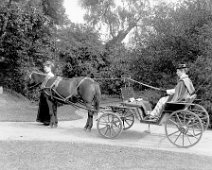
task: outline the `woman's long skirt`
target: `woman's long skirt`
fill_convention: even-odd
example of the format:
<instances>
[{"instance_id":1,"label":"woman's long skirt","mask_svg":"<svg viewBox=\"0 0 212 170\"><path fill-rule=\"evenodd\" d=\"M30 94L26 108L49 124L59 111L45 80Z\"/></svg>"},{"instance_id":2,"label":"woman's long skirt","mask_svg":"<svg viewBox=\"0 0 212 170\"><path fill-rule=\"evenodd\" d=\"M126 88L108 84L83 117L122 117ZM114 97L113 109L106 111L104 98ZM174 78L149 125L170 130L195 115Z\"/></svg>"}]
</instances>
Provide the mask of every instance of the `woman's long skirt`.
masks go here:
<instances>
[{"instance_id":1,"label":"woman's long skirt","mask_svg":"<svg viewBox=\"0 0 212 170\"><path fill-rule=\"evenodd\" d=\"M50 123L50 118L49 107L47 101L52 99L50 99L50 95L49 97L45 92L41 91L39 105L39 107L36 121L39 122L43 123L45 125L49 125ZM52 105L53 109L52 107L54 113L52 114L56 115L57 109L57 105L54 101Z\"/></svg>"}]
</instances>

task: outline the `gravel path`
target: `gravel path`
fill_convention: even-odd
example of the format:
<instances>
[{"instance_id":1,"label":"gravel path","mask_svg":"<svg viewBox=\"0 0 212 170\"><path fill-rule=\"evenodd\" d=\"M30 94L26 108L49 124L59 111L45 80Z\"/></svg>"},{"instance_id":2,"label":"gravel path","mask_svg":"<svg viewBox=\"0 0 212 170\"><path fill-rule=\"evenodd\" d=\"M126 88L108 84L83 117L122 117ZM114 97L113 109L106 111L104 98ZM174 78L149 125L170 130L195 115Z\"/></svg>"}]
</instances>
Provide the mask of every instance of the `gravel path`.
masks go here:
<instances>
[{"instance_id":1,"label":"gravel path","mask_svg":"<svg viewBox=\"0 0 212 170\"><path fill-rule=\"evenodd\" d=\"M102 138L98 133L96 127L96 122L94 122L94 127L90 133L83 131L83 128L86 122L86 115L82 110L78 110L76 114L84 118L72 121L60 121L58 128L54 128L52 129L35 122L0 122L0 170L64 170L68 169L79 170L96 170L108 170L112 169L121 170L126 169L135 170L139 169L150 170L204 170L212 170L212 149L211 145L212 141L212 131L207 131L205 132L200 142L193 147L186 149L180 149L175 147L165 138L163 126L151 126L151 134L146 133L147 125L136 122L131 129L123 132L117 139L109 140ZM1 105L6 101L0 101Z\"/></svg>"},{"instance_id":2,"label":"gravel path","mask_svg":"<svg viewBox=\"0 0 212 170\"><path fill-rule=\"evenodd\" d=\"M211 170L212 163L212 157L202 156L172 152L155 150L138 148L125 147L117 146L101 145L73 142L58 142L50 141L52 142L36 141L0 141L0 164L1 170L69 170L107 170Z\"/></svg>"}]
</instances>

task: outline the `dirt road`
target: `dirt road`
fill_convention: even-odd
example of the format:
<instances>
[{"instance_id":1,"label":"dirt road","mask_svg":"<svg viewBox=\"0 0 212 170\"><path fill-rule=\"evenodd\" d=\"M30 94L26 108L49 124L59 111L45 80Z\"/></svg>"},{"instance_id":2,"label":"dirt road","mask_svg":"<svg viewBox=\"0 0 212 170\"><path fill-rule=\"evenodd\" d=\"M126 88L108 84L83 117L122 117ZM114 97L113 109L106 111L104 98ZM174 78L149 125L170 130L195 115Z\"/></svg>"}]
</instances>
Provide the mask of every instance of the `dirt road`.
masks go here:
<instances>
[{"instance_id":1,"label":"dirt road","mask_svg":"<svg viewBox=\"0 0 212 170\"><path fill-rule=\"evenodd\" d=\"M204 132L203 136L199 143L193 147L186 149L177 148L169 142L164 133L164 127L151 125L151 133L146 133L147 125L136 122L131 129L125 131L116 139L110 140L102 138L98 133L96 127L96 122L94 122L94 126L91 132L82 131L86 121L86 115L82 110L78 110L76 114L84 118L82 119L71 121L60 121L58 128L51 129L50 127L44 126L36 122L0 122L0 170L46 170L71 169L78 170L103 169L107 170L114 169L120 170L127 169L138 169L153 170L157 169L170 170L168 169L177 170L211 170L212 164L212 132L208 131ZM0 103L5 106L4 99Z\"/></svg>"},{"instance_id":2,"label":"dirt road","mask_svg":"<svg viewBox=\"0 0 212 170\"><path fill-rule=\"evenodd\" d=\"M138 169L153 170L157 169L170 170L168 169L177 170L198 170L202 169L206 170L210 170L212 165L212 149L211 145L212 141L212 133L209 131L205 132L203 137L197 145L188 149L181 149L174 146L164 137L164 126L151 126L151 134L146 133L147 125L143 125L136 122L132 128L122 133L117 139L111 140L105 139L98 135L98 134L95 124L93 129L90 133L82 130L85 123L85 118L80 120L59 122L59 126L57 129L48 127L35 122L0 122L0 166L2 170L20 169L23 170L44 170L72 169L76 170L99 169L103 169L107 170L114 169L120 170L127 169Z\"/></svg>"},{"instance_id":3,"label":"dirt road","mask_svg":"<svg viewBox=\"0 0 212 170\"><path fill-rule=\"evenodd\" d=\"M187 153L204 155L208 156L212 156L212 146L211 148L212 140L212 131L208 131L204 132L203 136L199 143L192 147L187 149L178 148L170 143L166 137L164 131L164 126L151 126L151 133L146 133L147 125L136 122L131 129L122 132L122 133L118 138L111 140L102 138L98 133L96 127L96 122L94 122L94 126L91 132L82 131L86 121L86 117L82 110L79 110L78 114L85 117L80 120L59 122L58 128L51 128L40 124L35 122L0 122L0 140L9 140L38 141L55 141L76 142L81 142L112 145L132 147L139 148L147 148L151 149L169 151Z\"/></svg>"}]
</instances>

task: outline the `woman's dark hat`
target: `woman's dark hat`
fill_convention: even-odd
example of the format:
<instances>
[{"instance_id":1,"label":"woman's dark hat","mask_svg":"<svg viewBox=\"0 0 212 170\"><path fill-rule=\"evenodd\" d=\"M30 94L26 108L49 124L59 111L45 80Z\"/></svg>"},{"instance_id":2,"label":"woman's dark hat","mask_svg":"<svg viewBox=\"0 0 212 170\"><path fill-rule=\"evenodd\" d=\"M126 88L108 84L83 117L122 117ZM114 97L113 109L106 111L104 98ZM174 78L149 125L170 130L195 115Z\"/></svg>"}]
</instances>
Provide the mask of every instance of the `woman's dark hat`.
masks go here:
<instances>
[{"instance_id":1,"label":"woman's dark hat","mask_svg":"<svg viewBox=\"0 0 212 170\"><path fill-rule=\"evenodd\" d=\"M176 68L177 69L181 69L188 68L186 64L178 64Z\"/></svg>"}]
</instances>

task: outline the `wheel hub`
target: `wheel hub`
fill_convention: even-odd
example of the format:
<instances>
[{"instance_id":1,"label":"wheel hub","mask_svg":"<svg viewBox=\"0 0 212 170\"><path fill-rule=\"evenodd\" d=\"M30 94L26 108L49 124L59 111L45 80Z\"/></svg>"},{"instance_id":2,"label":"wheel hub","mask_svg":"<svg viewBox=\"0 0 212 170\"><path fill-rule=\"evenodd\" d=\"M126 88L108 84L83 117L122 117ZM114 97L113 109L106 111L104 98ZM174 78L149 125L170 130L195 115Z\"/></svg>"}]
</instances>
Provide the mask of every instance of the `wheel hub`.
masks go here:
<instances>
[{"instance_id":1,"label":"wheel hub","mask_svg":"<svg viewBox=\"0 0 212 170\"><path fill-rule=\"evenodd\" d=\"M179 131L184 134L186 134L188 131L188 127L184 125L183 127L183 125L179 127Z\"/></svg>"},{"instance_id":2,"label":"wheel hub","mask_svg":"<svg viewBox=\"0 0 212 170\"><path fill-rule=\"evenodd\" d=\"M112 123L108 123L106 126L106 127L111 129L112 127Z\"/></svg>"},{"instance_id":3,"label":"wheel hub","mask_svg":"<svg viewBox=\"0 0 212 170\"><path fill-rule=\"evenodd\" d=\"M122 121L126 121L126 117L120 117Z\"/></svg>"}]
</instances>

